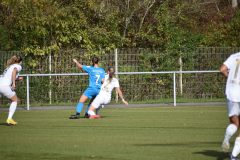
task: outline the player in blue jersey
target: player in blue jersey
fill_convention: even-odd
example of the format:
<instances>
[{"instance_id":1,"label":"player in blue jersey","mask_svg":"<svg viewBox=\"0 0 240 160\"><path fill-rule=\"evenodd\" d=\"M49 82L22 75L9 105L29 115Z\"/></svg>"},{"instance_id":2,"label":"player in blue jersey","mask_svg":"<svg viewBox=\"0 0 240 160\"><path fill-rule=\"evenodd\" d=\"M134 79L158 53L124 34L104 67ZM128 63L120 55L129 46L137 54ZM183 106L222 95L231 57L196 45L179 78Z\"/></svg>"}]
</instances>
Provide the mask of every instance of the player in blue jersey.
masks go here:
<instances>
[{"instance_id":1,"label":"player in blue jersey","mask_svg":"<svg viewBox=\"0 0 240 160\"><path fill-rule=\"evenodd\" d=\"M89 74L89 86L84 92L82 96L80 97L79 102L76 106L76 114L69 117L71 119L76 119L80 118L80 114L84 106L84 103L89 99L91 99L90 102L97 96L101 88L102 82L105 76L105 72L104 69L99 67L98 64L99 60L97 57L93 57L92 60L92 66L88 66L80 64L76 59L73 59L79 69ZM87 114L87 110L88 110L87 108L86 112Z\"/></svg>"}]
</instances>

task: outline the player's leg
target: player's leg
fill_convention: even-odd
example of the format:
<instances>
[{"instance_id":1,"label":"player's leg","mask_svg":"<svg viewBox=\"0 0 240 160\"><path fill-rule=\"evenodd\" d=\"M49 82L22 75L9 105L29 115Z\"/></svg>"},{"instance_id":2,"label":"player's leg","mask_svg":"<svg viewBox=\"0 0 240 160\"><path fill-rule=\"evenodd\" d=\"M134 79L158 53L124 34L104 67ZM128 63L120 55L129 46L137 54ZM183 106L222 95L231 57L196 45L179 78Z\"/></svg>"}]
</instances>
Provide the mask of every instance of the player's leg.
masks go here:
<instances>
[{"instance_id":1,"label":"player's leg","mask_svg":"<svg viewBox=\"0 0 240 160\"><path fill-rule=\"evenodd\" d=\"M91 119L92 116L92 120L94 117L99 117L97 118L101 117L100 115L95 113L94 111L95 109L97 113L97 110L102 106L100 105L108 104L110 102L111 98L111 97L106 96L102 95L98 95L94 100L91 105L90 109L89 109L88 113L90 116L89 118Z\"/></svg>"},{"instance_id":2,"label":"player's leg","mask_svg":"<svg viewBox=\"0 0 240 160\"><path fill-rule=\"evenodd\" d=\"M99 115L100 113L100 111L103 107L104 109L104 104L101 104L96 110L96 114Z\"/></svg>"},{"instance_id":3,"label":"player's leg","mask_svg":"<svg viewBox=\"0 0 240 160\"><path fill-rule=\"evenodd\" d=\"M100 96L102 95L98 95L93 101L91 104L91 105L88 111L89 117L89 119L93 119L100 118L100 116L98 115L96 115L95 111L94 113L95 109L96 109L100 106L103 100L104 99Z\"/></svg>"},{"instance_id":4,"label":"player's leg","mask_svg":"<svg viewBox=\"0 0 240 160\"><path fill-rule=\"evenodd\" d=\"M235 140L235 142L231 156L231 158L229 159L234 160L238 160L237 156L239 155L240 151L240 137L238 136Z\"/></svg>"},{"instance_id":5,"label":"player's leg","mask_svg":"<svg viewBox=\"0 0 240 160\"><path fill-rule=\"evenodd\" d=\"M111 97L105 96L102 101L102 102L98 108L96 110L96 114L99 115L100 115L100 110L105 107L103 106L109 103L110 103L111 99Z\"/></svg>"},{"instance_id":6,"label":"player's leg","mask_svg":"<svg viewBox=\"0 0 240 160\"><path fill-rule=\"evenodd\" d=\"M83 94L80 98L79 101L76 106L76 114L74 115L72 115L68 118L71 119L79 119L80 118L80 114L84 106L84 103L87 101L88 97L87 96Z\"/></svg>"},{"instance_id":7,"label":"player's leg","mask_svg":"<svg viewBox=\"0 0 240 160\"><path fill-rule=\"evenodd\" d=\"M89 109L88 112L89 116L95 116L97 114L93 111L98 107L94 107L96 106L92 104Z\"/></svg>"},{"instance_id":8,"label":"player's leg","mask_svg":"<svg viewBox=\"0 0 240 160\"><path fill-rule=\"evenodd\" d=\"M16 93L14 96L10 98L11 100L11 104L10 104L8 117L6 121L7 124L11 125L15 125L18 123L14 121L13 118L12 118L15 112L16 111L18 98L17 99Z\"/></svg>"},{"instance_id":9,"label":"player's leg","mask_svg":"<svg viewBox=\"0 0 240 160\"><path fill-rule=\"evenodd\" d=\"M236 137L233 149L231 155L230 160L240 160L236 157L240 154L240 135L237 137ZM238 118L240 123L240 116Z\"/></svg>"},{"instance_id":10,"label":"player's leg","mask_svg":"<svg viewBox=\"0 0 240 160\"><path fill-rule=\"evenodd\" d=\"M222 143L222 149L225 153L226 152L230 149L230 140L232 136L236 133L239 126L238 116L233 116L229 118L230 120L230 124L227 126L226 131L224 137L224 139Z\"/></svg>"},{"instance_id":11,"label":"player's leg","mask_svg":"<svg viewBox=\"0 0 240 160\"><path fill-rule=\"evenodd\" d=\"M85 116L83 117L88 118L89 118L89 116L88 111L91 105L91 104L99 93L100 92L100 88L96 88L92 87L90 88L89 97L91 97L91 99L85 111Z\"/></svg>"},{"instance_id":12,"label":"player's leg","mask_svg":"<svg viewBox=\"0 0 240 160\"><path fill-rule=\"evenodd\" d=\"M89 98L85 95L82 95L80 98L79 102L76 106L76 114L80 114L84 106L84 104L87 100Z\"/></svg>"},{"instance_id":13,"label":"player's leg","mask_svg":"<svg viewBox=\"0 0 240 160\"><path fill-rule=\"evenodd\" d=\"M229 142L231 138L237 131L239 127L239 117L238 119L239 113L239 103L228 101L228 114L230 122L231 123L227 126L222 145L222 150L226 152L227 151L229 150L230 146L230 142Z\"/></svg>"},{"instance_id":14,"label":"player's leg","mask_svg":"<svg viewBox=\"0 0 240 160\"><path fill-rule=\"evenodd\" d=\"M93 111L98 107L96 107L93 105L91 105L88 111L89 117L89 119L96 119L102 117L99 115L95 115L97 114Z\"/></svg>"},{"instance_id":15,"label":"player's leg","mask_svg":"<svg viewBox=\"0 0 240 160\"><path fill-rule=\"evenodd\" d=\"M86 99L91 99L95 94L96 96L96 92L94 88L90 87L88 87L84 92L82 96L80 98L79 102L76 106L76 115L72 115L68 118L72 119L76 119L80 118L80 114L84 106L84 103L88 100Z\"/></svg>"},{"instance_id":16,"label":"player's leg","mask_svg":"<svg viewBox=\"0 0 240 160\"><path fill-rule=\"evenodd\" d=\"M85 111L84 119L85 118L89 118L89 116L88 111L91 105L91 104L95 98L97 96L93 96L95 97L91 98Z\"/></svg>"},{"instance_id":17,"label":"player's leg","mask_svg":"<svg viewBox=\"0 0 240 160\"><path fill-rule=\"evenodd\" d=\"M9 112L7 120L6 119L7 124L11 125L15 125L18 123L16 122L12 119L12 118L15 112L17 107L17 103L18 99L16 94L15 91L12 90L10 86L0 86L0 93L12 101L11 102L9 109Z\"/></svg>"},{"instance_id":18,"label":"player's leg","mask_svg":"<svg viewBox=\"0 0 240 160\"><path fill-rule=\"evenodd\" d=\"M100 92L100 88L91 88L90 96L92 97L86 109L85 113L85 117L88 118L89 118L88 111L91 105L91 104L99 93Z\"/></svg>"}]
</instances>

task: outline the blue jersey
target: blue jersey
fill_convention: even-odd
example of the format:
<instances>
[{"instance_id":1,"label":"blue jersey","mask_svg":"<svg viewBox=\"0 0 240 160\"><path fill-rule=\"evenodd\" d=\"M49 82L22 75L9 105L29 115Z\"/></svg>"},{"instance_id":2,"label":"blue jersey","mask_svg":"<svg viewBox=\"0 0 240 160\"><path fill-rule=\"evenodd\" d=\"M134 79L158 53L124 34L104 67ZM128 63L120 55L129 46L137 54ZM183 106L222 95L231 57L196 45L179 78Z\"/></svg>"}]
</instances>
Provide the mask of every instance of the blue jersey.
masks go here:
<instances>
[{"instance_id":1,"label":"blue jersey","mask_svg":"<svg viewBox=\"0 0 240 160\"><path fill-rule=\"evenodd\" d=\"M85 73L88 73L89 77L89 87L99 88L100 90L102 83L102 79L105 78L105 72L103 68L90 66L83 65L82 67L83 71L87 72Z\"/></svg>"}]
</instances>

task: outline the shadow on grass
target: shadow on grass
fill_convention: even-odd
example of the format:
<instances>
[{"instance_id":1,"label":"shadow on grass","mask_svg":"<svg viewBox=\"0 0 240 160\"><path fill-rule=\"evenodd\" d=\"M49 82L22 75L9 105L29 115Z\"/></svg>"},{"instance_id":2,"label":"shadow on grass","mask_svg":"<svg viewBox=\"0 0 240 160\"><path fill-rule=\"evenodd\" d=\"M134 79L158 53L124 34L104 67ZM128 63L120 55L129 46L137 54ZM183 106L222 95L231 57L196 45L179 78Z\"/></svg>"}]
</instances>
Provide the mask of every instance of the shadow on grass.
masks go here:
<instances>
[{"instance_id":1,"label":"shadow on grass","mask_svg":"<svg viewBox=\"0 0 240 160\"><path fill-rule=\"evenodd\" d=\"M8 125L7 123L0 123L0 126L10 126L12 125Z\"/></svg>"},{"instance_id":2,"label":"shadow on grass","mask_svg":"<svg viewBox=\"0 0 240 160\"><path fill-rule=\"evenodd\" d=\"M135 144L135 146L153 147L173 147L171 146L176 147L192 147L190 148L195 147L206 147L219 145L220 147L220 142L186 142L180 143L182 142L176 143L172 143L168 142L170 143L158 143L150 144L152 143L148 144Z\"/></svg>"},{"instance_id":3,"label":"shadow on grass","mask_svg":"<svg viewBox=\"0 0 240 160\"><path fill-rule=\"evenodd\" d=\"M60 154L56 153L38 153L40 152L33 153L15 152L7 152L0 151L0 157L1 159L10 160L31 160L35 159L40 160L122 160L122 159L107 157L105 157L94 155L85 156L77 155Z\"/></svg>"},{"instance_id":4,"label":"shadow on grass","mask_svg":"<svg viewBox=\"0 0 240 160\"><path fill-rule=\"evenodd\" d=\"M85 119L87 119L85 120L90 119L83 116L79 117L81 118L75 119L70 119L68 116L67 119L72 120L72 121L82 119L80 120ZM100 116L102 117L98 118L99 119L106 118L108 116Z\"/></svg>"},{"instance_id":5,"label":"shadow on grass","mask_svg":"<svg viewBox=\"0 0 240 160\"><path fill-rule=\"evenodd\" d=\"M230 156L230 153L225 153L220 151L212 150L205 150L200 152L196 152L193 154L199 154L211 157L215 157L216 159L217 160L228 160Z\"/></svg>"},{"instance_id":6,"label":"shadow on grass","mask_svg":"<svg viewBox=\"0 0 240 160\"><path fill-rule=\"evenodd\" d=\"M135 146L153 147L187 147L191 148L206 147L206 148L210 146L219 146L222 144L219 142L185 142L181 143L163 143L145 144L135 144ZM225 153L221 151L213 150L205 150L203 151L195 152L192 154L199 154L204 155L210 157L215 157L216 159L217 160L228 160L230 156L230 153Z\"/></svg>"},{"instance_id":7,"label":"shadow on grass","mask_svg":"<svg viewBox=\"0 0 240 160\"><path fill-rule=\"evenodd\" d=\"M7 126L8 127L15 126L17 125L13 125L5 123L0 123L0 126Z\"/></svg>"}]
</instances>

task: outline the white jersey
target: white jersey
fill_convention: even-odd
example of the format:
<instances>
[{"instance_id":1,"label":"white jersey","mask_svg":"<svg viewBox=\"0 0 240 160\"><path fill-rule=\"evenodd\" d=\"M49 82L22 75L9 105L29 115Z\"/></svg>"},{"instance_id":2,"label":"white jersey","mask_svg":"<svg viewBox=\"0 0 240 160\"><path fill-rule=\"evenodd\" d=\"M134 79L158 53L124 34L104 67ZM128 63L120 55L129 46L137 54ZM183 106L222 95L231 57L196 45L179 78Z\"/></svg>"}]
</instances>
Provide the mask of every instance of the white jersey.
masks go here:
<instances>
[{"instance_id":1,"label":"white jersey","mask_svg":"<svg viewBox=\"0 0 240 160\"><path fill-rule=\"evenodd\" d=\"M226 65L229 71L229 72L226 85L226 91L225 93L227 97L227 99L233 102L240 102L240 51L239 53L233 54L224 62L224 65Z\"/></svg>"},{"instance_id":2,"label":"white jersey","mask_svg":"<svg viewBox=\"0 0 240 160\"><path fill-rule=\"evenodd\" d=\"M106 75L104 81L104 82L101 87L101 89L99 95L103 95L111 97L112 90L116 87L119 87L119 82L117 78L113 78L110 83L109 79L109 75Z\"/></svg>"},{"instance_id":3,"label":"white jersey","mask_svg":"<svg viewBox=\"0 0 240 160\"><path fill-rule=\"evenodd\" d=\"M22 69L21 65L17 64L13 64L11 65L7 68L5 70L2 76L0 76L0 86L11 86L12 84L12 73L15 67L19 73L20 72ZM18 73L16 76L16 78L18 78L18 74L19 75Z\"/></svg>"}]
</instances>

